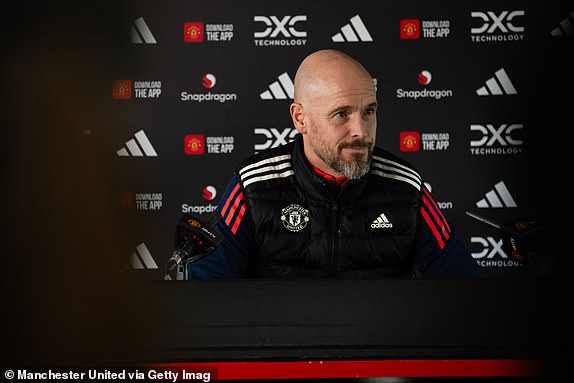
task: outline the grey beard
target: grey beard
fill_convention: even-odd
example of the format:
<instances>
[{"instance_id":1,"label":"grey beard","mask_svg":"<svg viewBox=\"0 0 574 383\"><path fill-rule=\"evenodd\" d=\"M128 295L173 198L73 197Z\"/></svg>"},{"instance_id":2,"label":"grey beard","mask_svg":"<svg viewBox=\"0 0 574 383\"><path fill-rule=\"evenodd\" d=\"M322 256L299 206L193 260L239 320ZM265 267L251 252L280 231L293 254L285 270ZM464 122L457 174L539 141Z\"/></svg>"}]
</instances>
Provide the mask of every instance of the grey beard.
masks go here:
<instances>
[{"instance_id":1,"label":"grey beard","mask_svg":"<svg viewBox=\"0 0 574 383\"><path fill-rule=\"evenodd\" d=\"M362 177L369 171L372 157L370 154L368 158L365 162L360 161L353 163L340 162L336 162L329 164L332 168L340 173L345 176L351 179L357 179Z\"/></svg>"},{"instance_id":2,"label":"grey beard","mask_svg":"<svg viewBox=\"0 0 574 383\"><path fill-rule=\"evenodd\" d=\"M317 142L312 141L311 144L312 149L317 156L326 164L334 170L351 179L357 179L362 177L369 171L372 158L372 140L367 138L363 139L359 139L347 144L339 144L336 149L332 151L325 147L317 136ZM345 147L354 147L363 147L368 149L367 159L363 161L361 154L352 158L350 163L346 162L342 159L341 150Z\"/></svg>"}]
</instances>

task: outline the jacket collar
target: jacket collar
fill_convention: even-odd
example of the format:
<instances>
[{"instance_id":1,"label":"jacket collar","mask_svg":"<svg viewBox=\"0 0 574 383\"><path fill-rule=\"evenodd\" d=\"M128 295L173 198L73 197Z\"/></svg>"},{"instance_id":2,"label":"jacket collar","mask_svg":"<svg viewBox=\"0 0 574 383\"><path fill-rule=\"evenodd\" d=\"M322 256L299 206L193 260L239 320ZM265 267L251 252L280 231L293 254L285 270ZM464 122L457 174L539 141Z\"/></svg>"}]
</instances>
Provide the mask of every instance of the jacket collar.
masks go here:
<instances>
[{"instance_id":1,"label":"jacket collar","mask_svg":"<svg viewBox=\"0 0 574 383\"><path fill-rule=\"evenodd\" d=\"M319 174L305 156L302 135L298 133L294 139L295 140L292 158L295 175L298 183L303 186L305 191L313 198L320 199L338 198L343 196L336 194L332 195L332 185L329 185L329 181L327 177ZM342 185L341 191L346 190L353 190L353 192L358 192L366 186L368 174L357 180L349 180Z\"/></svg>"}]
</instances>

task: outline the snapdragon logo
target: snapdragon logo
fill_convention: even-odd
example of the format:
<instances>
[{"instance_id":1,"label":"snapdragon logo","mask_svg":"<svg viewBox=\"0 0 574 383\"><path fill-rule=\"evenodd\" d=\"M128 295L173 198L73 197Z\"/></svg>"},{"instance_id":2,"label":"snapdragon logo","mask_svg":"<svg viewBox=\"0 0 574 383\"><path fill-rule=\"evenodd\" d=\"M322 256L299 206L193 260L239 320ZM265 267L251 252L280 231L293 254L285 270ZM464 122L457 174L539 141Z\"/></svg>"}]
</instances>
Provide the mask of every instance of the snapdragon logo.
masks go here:
<instances>
[{"instance_id":1,"label":"snapdragon logo","mask_svg":"<svg viewBox=\"0 0 574 383\"><path fill-rule=\"evenodd\" d=\"M211 185L210 185L203 187L202 196L203 198L208 201L211 201L215 199L217 195L217 191L215 187Z\"/></svg>"},{"instance_id":2,"label":"snapdragon logo","mask_svg":"<svg viewBox=\"0 0 574 383\"><path fill-rule=\"evenodd\" d=\"M184 213L190 213L199 214L210 213L214 212L217 206L215 204L201 205L192 205L185 203L181 205L181 212Z\"/></svg>"},{"instance_id":3,"label":"snapdragon logo","mask_svg":"<svg viewBox=\"0 0 574 383\"><path fill-rule=\"evenodd\" d=\"M216 93L210 91L206 93L191 93L186 91L182 91L180 95L180 101L197 102L199 103L204 102L217 102L224 103L228 101L237 101L237 93ZM217 82L216 75L209 73L202 76L201 83L204 88L209 89L213 89Z\"/></svg>"},{"instance_id":4,"label":"snapdragon logo","mask_svg":"<svg viewBox=\"0 0 574 383\"><path fill-rule=\"evenodd\" d=\"M205 204L199 204L197 205L193 204L183 203L181 207L182 213L192 213L196 214L211 213L215 211L217 205L212 203ZM214 201L217 195L217 191L215 187L211 185L206 185L201 191L201 195L204 201Z\"/></svg>"},{"instance_id":5,"label":"snapdragon logo","mask_svg":"<svg viewBox=\"0 0 574 383\"><path fill-rule=\"evenodd\" d=\"M453 91L450 89L428 89L427 87L431 82L433 77L430 71L425 69L420 71L417 75L417 82L424 87L421 89L404 89L400 88L396 90L396 97L400 99L408 99L413 100L426 99L430 99L439 100L453 96Z\"/></svg>"},{"instance_id":6,"label":"snapdragon logo","mask_svg":"<svg viewBox=\"0 0 574 383\"><path fill-rule=\"evenodd\" d=\"M432 80L432 75L429 71L425 70L422 70L418 75L418 80L419 84L424 85L429 85Z\"/></svg>"},{"instance_id":7,"label":"snapdragon logo","mask_svg":"<svg viewBox=\"0 0 574 383\"><path fill-rule=\"evenodd\" d=\"M202 84L204 88L209 89L213 88L214 87L216 83L216 79L214 75L210 73L205 75L204 75L202 79Z\"/></svg>"}]
</instances>

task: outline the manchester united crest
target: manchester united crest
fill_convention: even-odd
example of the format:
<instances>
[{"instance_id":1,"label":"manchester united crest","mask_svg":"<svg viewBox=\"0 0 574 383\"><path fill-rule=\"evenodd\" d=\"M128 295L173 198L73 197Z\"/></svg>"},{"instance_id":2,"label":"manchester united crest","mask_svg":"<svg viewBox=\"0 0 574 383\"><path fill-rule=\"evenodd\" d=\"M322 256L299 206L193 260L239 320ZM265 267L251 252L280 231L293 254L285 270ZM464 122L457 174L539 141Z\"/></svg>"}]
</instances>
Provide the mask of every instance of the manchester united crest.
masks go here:
<instances>
[{"instance_id":1,"label":"manchester united crest","mask_svg":"<svg viewBox=\"0 0 574 383\"><path fill-rule=\"evenodd\" d=\"M309 216L309 211L301 206L296 204L292 204L282 209L281 214L281 220L284 227L292 232L296 232L300 231L306 227L310 219Z\"/></svg>"}]
</instances>

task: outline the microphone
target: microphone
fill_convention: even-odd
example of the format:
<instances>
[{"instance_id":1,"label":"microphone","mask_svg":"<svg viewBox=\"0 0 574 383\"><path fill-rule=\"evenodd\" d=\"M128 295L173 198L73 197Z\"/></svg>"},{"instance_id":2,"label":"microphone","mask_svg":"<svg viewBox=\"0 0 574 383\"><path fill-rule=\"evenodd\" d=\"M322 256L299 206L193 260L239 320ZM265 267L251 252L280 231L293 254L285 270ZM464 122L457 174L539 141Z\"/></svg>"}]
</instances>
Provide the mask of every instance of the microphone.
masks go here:
<instances>
[{"instance_id":1,"label":"microphone","mask_svg":"<svg viewBox=\"0 0 574 383\"><path fill-rule=\"evenodd\" d=\"M541 261L547 264L548 260L544 259L544 240L545 228L543 224L540 220L523 218L510 220L503 223L496 222L491 219L470 211L465 211L466 215L499 231L502 239L502 246L507 251L511 258L520 263L532 265L536 264L540 268L547 268L548 264L542 266ZM534 256L541 259L532 259Z\"/></svg>"},{"instance_id":2,"label":"microphone","mask_svg":"<svg viewBox=\"0 0 574 383\"><path fill-rule=\"evenodd\" d=\"M194 262L207 255L215 249L222 242L223 237L212 229L221 217L218 215L213 216L205 223L197 217L186 213L179 220L176 225L175 238L176 249L167 262L165 269L166 276L183 262L188 263Z\"/></svg>"}]
</instances>

